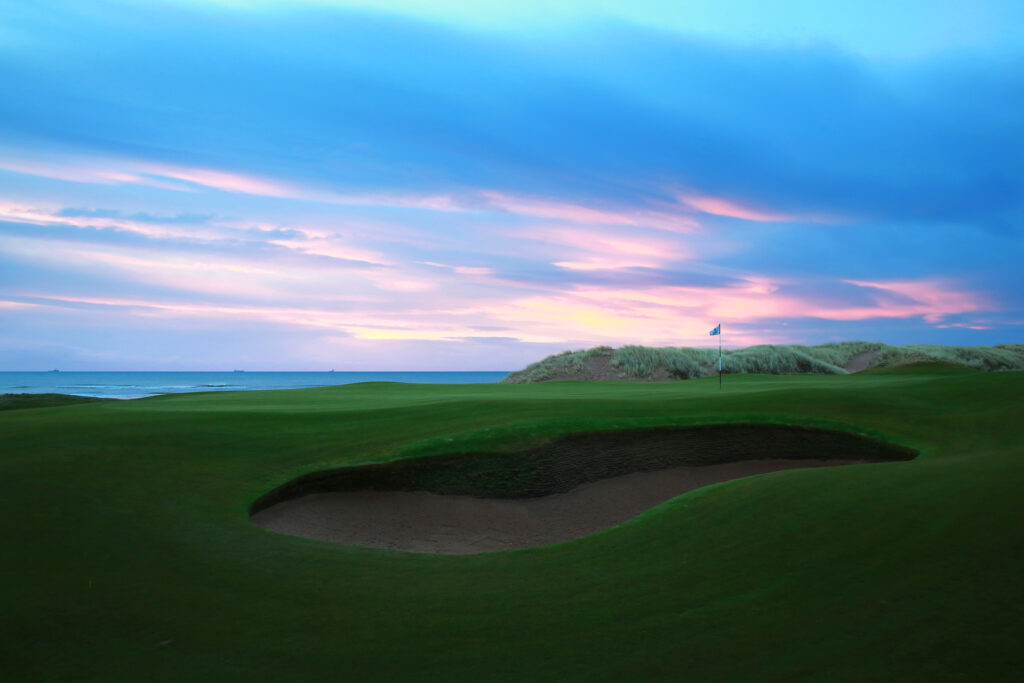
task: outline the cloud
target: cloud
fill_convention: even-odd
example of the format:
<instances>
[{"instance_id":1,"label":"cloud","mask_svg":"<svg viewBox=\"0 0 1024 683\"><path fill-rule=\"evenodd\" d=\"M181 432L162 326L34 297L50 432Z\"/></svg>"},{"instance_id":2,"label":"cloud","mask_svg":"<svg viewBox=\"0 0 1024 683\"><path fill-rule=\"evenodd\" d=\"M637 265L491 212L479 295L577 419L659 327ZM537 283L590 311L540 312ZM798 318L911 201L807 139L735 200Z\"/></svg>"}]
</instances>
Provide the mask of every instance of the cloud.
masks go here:
<instances>
[{"instance_id":1,"label":"cloud","mask_svg":"<svg viewBox=\"0 0 1024 683\"><path fill-rule=\"evenodd\" d=\"M784 214L757 210L743 206L733 201L720 198L695 196L683 196L679 199L684 203L702 212L719 216L730 217L759 222L778 222L794 220L794 217Z\"/></svg>"},{"instance_id":2,"label":"cloud","mask_svg":"<svg viewBox=\"0 0 1024 683\"><path fill-rule=\"evenodd\" d=\"M32 239L82 243L150 250L163 249L170 253L174 252L231 254L235 257L252 257L262 252L263 257L290 255L308 258L307 265L315 267L326 262L333 266L368 268L389 264L387 259L371 250L347 244L345 240L330 233L314 230L309 231L273 225L213 221L213 215L182 214L166 217L137 212L127 212L114 209L67 209L53 210L42 207L11 204L0 201L0 230ZM46 232L27 229L33 225L46 227Z\"/></svg>"},{"instance_id":3,"label":"cloud","mask_svg":"<svg viewBox=\"0 0 1024 683\"><path fill-rule=\"evenodd\" d=\"M747 330L731 342L761 338L751 327L771 328L773 321L809 318L837 321L920 318L936 325L951 315L993 309L984 297L976 293L956 289L952 283L933 281L848 284L869 290L871 302L866 305L850 305L847 300L827 301L818 294L813 284L798 287L753 277L740 285L724 287L660 287L638 288L579 287L559 294L531 296L490 307L489 314L519 328L525 326L557 336L614 341L630 338L660 345L676 343L700 343L700 332L709 320L741 324Z\"/></svg>"},{"instance_id":4,"label":"cloud","mask_svg":"<svg viewBox=\"0 0 1024 683\"><path fill-rule=\"evenodd\" d=\"M5 329L45 330L79 301L63 337L103 344L102 329L166 349L149 331L155 325L182 341L196 328L244 339L243 329L281 332L266 353L309 353L328 334L372 358L381 345L454 354L460 344L531 348L596 343L702 343L710 321L724 319L737 334L729 341L822 340L841 333L998 341L1021 315L1024 189L1017 162L1024 154L1018 111L1024 110L1024 50L939 52L897 61L874 59L821 42L719 41L619 20L573 26L572 31L492 33L376 12L321 6L295 11L216 10L196 4L120 3L28 5L9 22L18 39L0 52L0 74L15 97L0 99L0 260L0 295L24 305L4 308ZM482 332L521 341L470 342Z\"/></svg>"},{"instance_id":5,"label":"cloud","mask_svg":"<svg viewBox=\"0 0 1024 683\"><path fill-rule=\"evenodd\" d=\"M328 9L246 17L246 31L235 30L236 16L204 15L202 23L188 10L143 15L144 9L127 7L117 23L98 12L54 27L62 61L76 67L60 70L39 55L6 66L11 87L26 87L34 96L9 100L0 114L18 136L46 139L50 148L144 158L146 165L91 173L95 179L290 197L327 192L357 200L451 209L452 190L485 187L494 208L575 221L656 222L665 229L687 229L685 212L658 210L651 203L674 201L665 187L685 185L698 197L725 198L740 208L786 206L786 211L758 210L757 215L837 215L879 218L973 219L1004 225L1020 206L1021 183L1010 160L1023 151L1012 113L1021 108L1020 59L1016 56L926 59L902 65L877 64L828 47L756 47L714 43L617 23L586 31L577 42L495 40L415 21ZM84 171L63 165L46 171L74 179ZM123 32L123 21L138 22L139 34Z\"/></svg>"},{"instance_id":6,"label":"cloud","mask_svg":"<svg viewBox=\"0 0 1024 683\"><path fill-rule=\"evenodd\" d=\"M529 218L540 218L591 225L647 226L674 232L692 232L699 226L695 218L674 206L673 211L639 208L608 209L557 200L513 195L485 189L464 188L459 194L412 194L391 191L352 193L300 185L285 181L222 170L173 166L143 160L129 159L90 161L70 157L43 163L25 162L21 160L0 160L0 169L74 182L101 184L139 184L177 192L195 192L201 189L248 195L352 206L386 207L450 213L482 213L494 212ZM210 216L183 214L172 217L160 217L141 212L129 215L114 210L65 208L57 215L68 218L121 218L144 222L163 223L205 222Z\"/></svg>"},{"instance_id":7,"label":"cloud","mask_svg":"<svg viewBox=\"0 0 1024 683\"><path fill-rule=\"evenodd\" d=\"M518 215L588 224L607 225L649 226L676 232L692 232L698 225L696 220L691 216L680 213L673 214L665 212L644 209L620 210L606 210L556 200L514 196L494 191L485 190L478 193L486 202L485 206Z\"/></svg>"},{"instance_id":8,"label":"cloud","mask_svg":"<svg viewBox=\"0 0 1024 683\"><path fill-rule=\"evenodd\" d=\"M578 271L607 271L643 268L659 268L668 263L683 261L690 257L689 250L679 239L632 230L547 226L540 228L533 228L514 234L518 238L545 245L553 245L555 250L539 250L543 254L552 251L551 264L563 269Z\"/></svg>"},{"instance_id":9,"label":"cloud","mask_svg":"<svg viewBox=\"0 0 1024 683\"><path fill-rule=\"evenodd\" d=\"M199 225L208 223L214 216L210 214L194 214L182 213L164 216L143 212L128 213L115 209L94 209L66 207L54 213L54 217L65 218L92 218L123 219L134 222L165 224Z\"/></svg>"},{"instance_id":10,"label":"cloud","mask_svg":"<svg viewBox=\"0 0 1024 683\"><path fill-rule=\"evenodd\" d=\"M434 262L426 261L422 263L428 266L450 270L455 273L462 275L473 276L489 276L494 274L494 269L490 267L476 266L451 265Z\"/></svg>"},{"instance_id":11,"label":"cloud","mask_svg":"<svg viewBox=\"0 0 1024 683\"><path fill-rule=\"evenodd\" d=\"M148 162L140 165L146 175L161 178L168 178L208 188L229 192L274 197L296 197L302 195L302 191L282 183L250 175L203 168L196 168L173 166Z\"/></svg>"},{"instance_id":12,"label":"cloud","mask_svg":"<svg viewBox=\"0 0 1024 683\"><path fill-rule=\"evenodd\" d=\"M960 291L949 283L934 279L921 281L865 282L847 281L851 284L879 292L873 297L876 307L867 309L853 308L834 312L830 317L834 319L858 319L864 317L901 317L922 316L925 321L938 324L951 314L968 313L983 310L994 310L993 304L984 296L974 292Z\"/></svg>"}]
</instances>

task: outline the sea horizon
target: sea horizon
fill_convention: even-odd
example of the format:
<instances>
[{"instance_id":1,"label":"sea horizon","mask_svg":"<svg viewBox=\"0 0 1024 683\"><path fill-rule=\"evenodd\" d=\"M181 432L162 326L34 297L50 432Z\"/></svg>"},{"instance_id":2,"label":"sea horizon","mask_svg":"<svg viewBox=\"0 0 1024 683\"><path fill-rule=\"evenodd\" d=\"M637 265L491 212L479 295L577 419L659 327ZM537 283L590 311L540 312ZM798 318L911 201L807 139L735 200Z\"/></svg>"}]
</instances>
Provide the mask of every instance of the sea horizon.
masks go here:
<instances>
[{"instance_id":1,"label":"sea horizon","mask_svg":"<svg viewBox=\"0 0 1024 683\"><path fill-rule=\"evenodd\" d=\"M469 384L498 382L512 371L271 371L249 370L214 371L178 371L172 370L150 371L78 371L51 370L47 371L0 371L0 393L52 393L104 398L129 399L168 394L207 392L268 390L324 387L375 381L426 384Z\"/></svg>"}]
</instances>

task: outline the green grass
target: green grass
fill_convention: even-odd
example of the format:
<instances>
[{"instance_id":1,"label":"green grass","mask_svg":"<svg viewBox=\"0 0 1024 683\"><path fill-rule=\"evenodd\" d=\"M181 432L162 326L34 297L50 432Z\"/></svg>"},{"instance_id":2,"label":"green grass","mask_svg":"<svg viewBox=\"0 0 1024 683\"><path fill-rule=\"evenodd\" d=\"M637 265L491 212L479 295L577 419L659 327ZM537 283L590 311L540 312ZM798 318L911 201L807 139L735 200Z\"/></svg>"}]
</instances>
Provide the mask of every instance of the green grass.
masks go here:
<instances>
[{"instance_id":1,"label":"green grass","mask_svg":"<svg viewBox=\"0 0 1024 683\"><path fill-rule=\"evenodd\" d=\"M1018 671L1022 621L1024 434L1024 373L950 373L939 366L876 374L727 377L723 392L712 379L662 383L569 383L439 386L374 383L297 391L197 394L0 412L0 514L3 615L0 621L0 674L5 681L68 680L521 680L878 681L1010 680ZM919 449L916 461L780 472L708 487L676 498L613 530L558 546L476 556L425 556L344 547L270 533L248 522L247 509L258 497L301 474L348 465L471 450L514 450L580 430L761 421L845 430Z\"/></svg>"},{"instance_id":2,"label":"green grass","mask_svg":"<svg viewBox=\"0 0 1024 683\"><path fill-rule=\"evenodd\" d=\"M928 345L891 346L878 342L851 341L822 344L817 346L789 345L763 345L723 351L725 373L733 374L848 374L844 367L853 356L868 351L879 352L875 364L885 367L915 363L950 363L985 371L1024 370L1024 344L1006 344L993 347L963 347ZM566 351L545 358L509 375L504 381L508 383L526 383L572 379L595 379L587 374L587 361L596 356L609 357L611 367L618 370L616 375L607 379L641 380L658 379L688 379L718 374L718 348L663 347L659 348L631 345L614 349L606 346L578 351Z\"/></svg>"},{"instance_id":3,"label":"green grass","mask_svg":"<svg viewBox=\"0 0 1024 683\"><path fill-rule=\"evenodd\" d=\"M111 400L99 398L59 394L34 394L28 393L16 394L9 393L0 395L0 411L11 410L52 407Z\"/></svg>"}]
</instances>

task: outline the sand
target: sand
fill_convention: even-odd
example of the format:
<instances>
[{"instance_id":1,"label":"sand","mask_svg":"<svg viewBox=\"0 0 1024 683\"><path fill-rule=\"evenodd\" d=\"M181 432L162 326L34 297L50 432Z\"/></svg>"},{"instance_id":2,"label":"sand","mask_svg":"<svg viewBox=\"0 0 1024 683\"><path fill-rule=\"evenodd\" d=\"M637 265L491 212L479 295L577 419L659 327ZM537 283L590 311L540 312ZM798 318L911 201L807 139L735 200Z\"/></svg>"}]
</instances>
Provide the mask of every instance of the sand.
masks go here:
<instances>
[{"instance_id":1,"label":"sand","mask_svg":"<svg viewBox=\"0 0 1024 683\"><path fill-rule=\"evenodd\" d=\"M787 469L855 464L863 460L801 459L750 460L702 466L688 466L633 473L585 483L565 493L529 498L484 498L461 495L443 495L422 491L360 491L315 493L279 503L254 514L251 521L274 532L352 546L436 554L472 554L549 545L584 537L620 524L657 505L686 492L718 482Z\"/></svg>"},{"instance_id":2,"label":"sand","mask_svg":"<svg viewBox=\"0 0 1024 683\"><path fill-rule=\"evenodd\" d=\"M866 351L852 355L843 368L851 373L859 372L874 366L876 359L880 352L877 351Z\"/></svg>"}]
</instances>

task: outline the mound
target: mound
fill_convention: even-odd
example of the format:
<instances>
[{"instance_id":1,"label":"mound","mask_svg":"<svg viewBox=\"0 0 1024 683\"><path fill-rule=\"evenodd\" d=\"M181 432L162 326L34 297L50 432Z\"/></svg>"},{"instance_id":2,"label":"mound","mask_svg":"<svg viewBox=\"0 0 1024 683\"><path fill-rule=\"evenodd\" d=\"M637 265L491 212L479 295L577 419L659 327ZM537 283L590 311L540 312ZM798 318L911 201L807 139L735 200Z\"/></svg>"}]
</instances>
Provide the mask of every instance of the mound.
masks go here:
<instances>
[{"instance_id":1,"label":"mound","mask_svg":"<svg viewBox=\"0 0 1024 683\"><path fill-rule=\"evenodd\" d=\"M990 347L968 347L925 345L892 346L877 342L852 341L831 343L814 346L790 345L766 345L724 350L724 373L729 374L811 374L820 375L857 373L876 366L887 367L920 363L946 363L983 371L1024 370L1024 345L1007 344ZM514 384L564 380L602 380L657 381L688 379L718 374L719 349L706 348L625 346L617 349L603 346L583 351L568 351L550 356L506 377L502 382Z\"/></svg>"},{"instance_id":2,"label":"mound","mask_svg":"<svg viewBox=\"0 0 1024 683\"><path fill-rule=\"evenodd\" d=\"M914 451L846 433L770 425L729 425L712 427L672 428L570 435L533 449L514 453L459 454L317 473L302 477L268 494L252 505L252 522L279 533L351 545L426 553L465 554L540 546L583 537L619 524L656 505L685 492L717 482L784 469L912 459Z\"/></svg>"},{"instance_id":3,"label":"mound","mask_svg":"<svg viewBox=\"0 0 1024 683\"><path fill-rule=\"evenodd\" d=\"M882 364L868 368L863 372L871 374L901 374L912 373L935 374L972 374L980 370L951 362L923 360L915 360L902 363L888 364Z\"/></svg>"}]
</instances>

